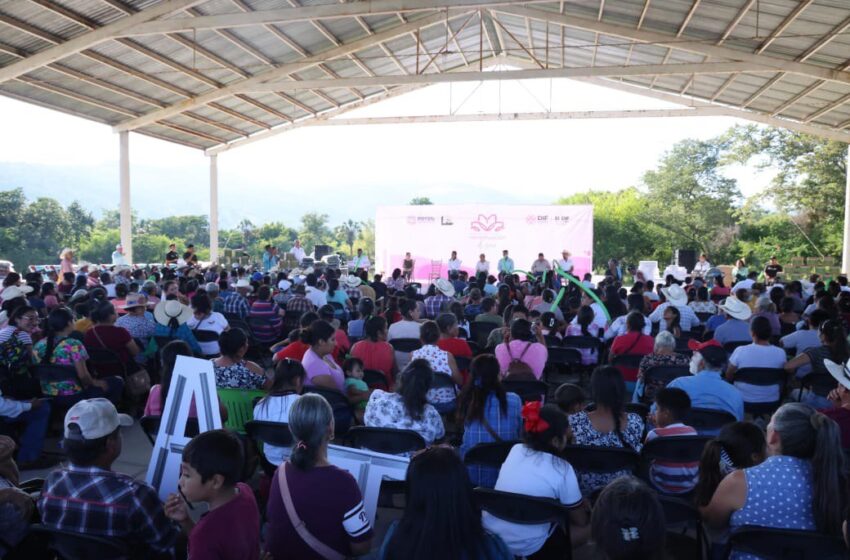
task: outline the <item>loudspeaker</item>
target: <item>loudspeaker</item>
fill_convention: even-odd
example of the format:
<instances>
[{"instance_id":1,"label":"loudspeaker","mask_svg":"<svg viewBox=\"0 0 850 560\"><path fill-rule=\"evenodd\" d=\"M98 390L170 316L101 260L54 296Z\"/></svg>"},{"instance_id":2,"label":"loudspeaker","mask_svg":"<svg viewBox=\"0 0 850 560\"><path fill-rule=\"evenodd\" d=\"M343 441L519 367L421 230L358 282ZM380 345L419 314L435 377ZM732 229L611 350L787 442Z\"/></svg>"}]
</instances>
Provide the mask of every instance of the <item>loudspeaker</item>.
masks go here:
<instances>
[{"instance_id":1,"label":"loudspeaker","mask_svg":"<svg viewBox=\"0 0 850 560\"><path fill-rule=\"evenodd\" d=\"M316 261L320 260L325 256L331 253L332 251L331 247L327 245L315 245L314 250L314 257Z\"/></svg>"},{"instance_id":2,"label":"loudspeaker","mask_svg":"<svg viewBox=\"0 0 850 560\"><path fill-rule=\"evenodd\" d=\"M675 255L675 260L677 265L684 268L689 271L692 271L697 261L697 255L695 250L689 249L677 249Z\"/></svg>"}]
</instances>

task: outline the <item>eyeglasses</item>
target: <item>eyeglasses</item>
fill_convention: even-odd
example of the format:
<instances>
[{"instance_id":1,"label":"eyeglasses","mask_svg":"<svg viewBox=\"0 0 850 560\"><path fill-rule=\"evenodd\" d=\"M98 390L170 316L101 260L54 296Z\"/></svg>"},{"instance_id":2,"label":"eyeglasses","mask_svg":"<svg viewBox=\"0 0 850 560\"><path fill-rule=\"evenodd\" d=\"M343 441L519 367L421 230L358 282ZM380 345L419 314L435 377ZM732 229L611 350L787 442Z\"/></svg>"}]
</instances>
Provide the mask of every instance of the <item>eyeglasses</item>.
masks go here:
<instances>
[{"instance_id":1,"label":"eyeglasses","mask_svg":"<svg viewBox=\"0 0 850 560\"><path fill-rule=\"evenodd\" d=\"M23 320L33 321L37 321L38 320L38 316L36 315L24 315L20 317Z\"/></svg>"}]
</instances>

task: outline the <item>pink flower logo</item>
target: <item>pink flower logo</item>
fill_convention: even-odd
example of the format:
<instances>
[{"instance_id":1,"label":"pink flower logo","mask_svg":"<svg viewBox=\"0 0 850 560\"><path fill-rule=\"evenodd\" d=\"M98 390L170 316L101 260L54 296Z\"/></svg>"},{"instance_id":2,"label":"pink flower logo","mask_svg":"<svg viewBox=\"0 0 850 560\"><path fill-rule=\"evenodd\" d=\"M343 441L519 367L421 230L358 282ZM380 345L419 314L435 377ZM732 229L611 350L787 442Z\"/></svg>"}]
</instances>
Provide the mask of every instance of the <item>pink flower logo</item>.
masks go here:
<instances>
[{"instance_id":1,"label":"pink flower logo","mask_svg":"<svg viewBox=\"0 0 850 560\"><path fill-rule=\"evenodd\" d=\"M500 231L504 229L504 222L500 221L495 214L487 216L480 213L475 221L471 222L470 226L473 231L496 232Z\"/></svg>"}]
</instances>

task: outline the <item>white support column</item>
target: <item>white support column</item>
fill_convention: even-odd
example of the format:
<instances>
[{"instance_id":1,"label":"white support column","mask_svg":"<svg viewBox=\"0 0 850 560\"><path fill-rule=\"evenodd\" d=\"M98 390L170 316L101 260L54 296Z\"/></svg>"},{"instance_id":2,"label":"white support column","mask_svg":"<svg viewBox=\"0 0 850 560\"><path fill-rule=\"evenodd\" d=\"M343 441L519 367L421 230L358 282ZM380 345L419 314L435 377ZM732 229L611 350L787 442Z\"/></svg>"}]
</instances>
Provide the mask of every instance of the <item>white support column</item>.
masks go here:
<instances>
[{"instance_id":1,"label":"white support column","mask_svg":"<svg viewBox=\"0 0 850 560\"><path fill-rule=\"evenodd\" d=\"M845 199L844 222L843 248L842 253L842 272L846 274L850 271L850 145L848 145L847 161L845 166L846 182Z\"/></svg>"},{"instance_id":2,"label":"white support column","mask_svg":"<svg viewBox=\"0 0 850 560\"><path fill-rule=\"evenodd\" d=\"M130 197L130 177L129 154L129 134L127 131L119 132L120 157L119 155L120 179L120 235L124 253L128 263L133 263L132 232L132 219Z\"/></svg>"},{"instance_id":3,"label":"white support column","mask_svg":"<svg viewBox=\"0 0 850 560\"><path fill-rule=\"evenodd\" d=\"M211 262L218 262L218 190L218 182L217 155L210 155L210 211L209 216L210 238L210 258Z\"/></svg>"}]
</instances>

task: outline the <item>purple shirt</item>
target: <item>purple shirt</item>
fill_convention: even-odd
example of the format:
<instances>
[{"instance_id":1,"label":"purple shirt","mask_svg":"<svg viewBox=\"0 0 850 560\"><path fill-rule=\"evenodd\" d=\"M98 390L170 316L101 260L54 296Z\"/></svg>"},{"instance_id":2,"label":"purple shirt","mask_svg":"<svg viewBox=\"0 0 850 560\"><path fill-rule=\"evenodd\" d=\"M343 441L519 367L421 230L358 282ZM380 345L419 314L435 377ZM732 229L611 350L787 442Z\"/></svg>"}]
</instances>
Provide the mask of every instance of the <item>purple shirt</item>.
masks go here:
<instances>
[{"instance_id":1,"label":"purple shirt","mask_svg":"<svg viewBox=\"0 0 850 560\"><path fill-rule=\"evenodd\" d=\"M319 357L311 348L306 351L302 360L302 364L306 372L307 384L314 386L313 379L318 376L328 375L332 377L339 391L344 392L344 374L341 368L334 362L331 354L326 355L324 358Z\"/></svg>"},{"instance_id":2,"label":"purple shirt","mask_svg":"<svg viewBox=\"0 0 850 560\"><path fill-rule=\"evenodd\" d=\"M542 377L543 372L548 356L548 352L546 346L537 342L530 342L518 340L512 340L510 343L510 353L505 343L499 344L495 350L495 355L499 363L502 374L506 374L510 362L514 359L520 360L529 366L538 380ZM527 345L531 346L526 350Z\"/></svg>"}]
</instances>

